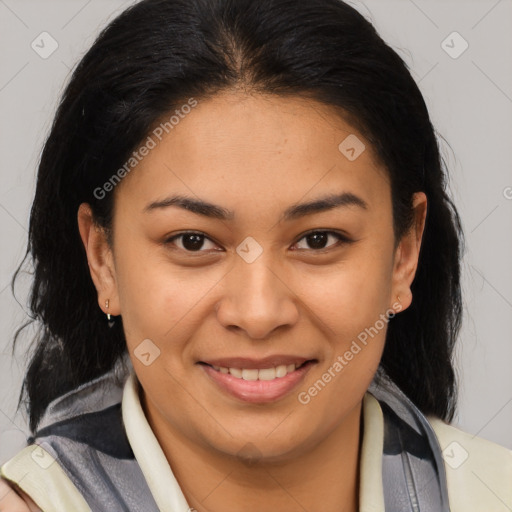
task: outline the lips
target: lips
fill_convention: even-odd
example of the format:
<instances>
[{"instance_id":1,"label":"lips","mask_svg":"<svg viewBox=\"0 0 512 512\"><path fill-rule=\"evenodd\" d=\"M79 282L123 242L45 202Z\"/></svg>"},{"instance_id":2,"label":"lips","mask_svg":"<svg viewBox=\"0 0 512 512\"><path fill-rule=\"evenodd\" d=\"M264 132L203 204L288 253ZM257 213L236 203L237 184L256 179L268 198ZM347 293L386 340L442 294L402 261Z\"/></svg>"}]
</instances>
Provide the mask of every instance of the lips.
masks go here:
<instances>
[{"instance_id":1,"label":"lips","mask_svg":"<svg viewBox=\"0 0 512 512\"><path fill-rule=\"evenodd\" d=\"M210 359L198 362L205 372L209 379L215 383L219 389L233 397L246 402L255 403L266 403L275 401L287 395L302 382L308 372L317 361L316 359L310 359L299 356L285 355L276 355L260 359L242 358L243 357Z\"/></svg>"},{"instance_id":2,"label":"lips","mask_svg":"<svg viewBox=\"0 0 512 512\"><path fill-rule=\"evenodd\" d=\"M211 359L200 361L214 367L219 367L245 369L263 369L277 367L283 365L287 366L293 364L297 367L312 359L299 356L289 355L274 355L259 359L239 357Z\"/></svg>"},{"instance_id":3,"label":"lips","mask_svg":"<svg viewBox=\"0 0 512 512\"><path fill-rule=\"evenodd\" d=\"M243 379L247 381L262 380L268 381L277 378L282 378L300 368L310 360L297 356L292 356L277 355L258 360L247 358L228 358L211 360L199 363L208 366L223 374L229 374L236 378Z\"/></svg>"}]
</instances>

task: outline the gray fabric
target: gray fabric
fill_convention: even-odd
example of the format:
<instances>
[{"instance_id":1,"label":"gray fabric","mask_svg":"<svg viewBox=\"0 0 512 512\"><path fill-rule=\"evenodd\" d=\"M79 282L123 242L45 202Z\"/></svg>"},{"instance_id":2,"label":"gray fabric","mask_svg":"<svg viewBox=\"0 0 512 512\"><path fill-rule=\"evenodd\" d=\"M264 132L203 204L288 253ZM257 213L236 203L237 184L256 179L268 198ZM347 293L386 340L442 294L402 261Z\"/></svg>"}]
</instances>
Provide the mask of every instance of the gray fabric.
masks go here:
<instances>
[{"instance_id":1,"label":"gray fabric","mask_svg":"<svg viewBox=\"0 0 512 512\"><path fill-rule=\"evenodd\" d=\"M137 511L158 512L158 508L136 459L118 459L88 446L62 436L45 436L38 439L38 443L44 442L43 447L57 459L55 463L59 463L84 498L93 512L133 512Z\"/></svg>"},{"instance_id":2,"label":"gray fabric","mask_svg":"<svg viewBox=\"0 0 512 512\"><path fill-rule=\"evenodd\" d=\"M386 511L399 512L450 512L445 469L442 452L433 429L427 419L399 388L379 369L368 390L380 403L384 418L384 444L382 469L385 504Z\"/></svg>"},{"instance_id":3,"label":"gray fabric","mask_svg":"<svg viewBox=\"0 0 512 512\"><path fill-rule=\"evenodd\" d=\"M121 403L124 384L131 368L130 359L124 359L117 364L113 371L84 385L52 402L47 409L36 435L28 440L29 444L36 442L44 447L54 457L83 496L93 512L140 512L158 512L158 508L128 441L121 416ZM427 419L383 372L379 369L368 391L380 402L384 419L384 446L382 463L385 509L389 512L449 512L446 478L441 450L434 432Z\"/></svg>"},{"instance_id":4,"label":"gray fabric","mask_svg":"<svg viewBox=\"0 0 512 512\"><path fill-rule=\"evenodd\" d=\"M127 359L119 362L113 371L78 388L52 402L47 409L36 435L28 440L29 443L37 442L53 456L82 495L93 512L158 512L159 510L130 446L122 423L121 406L123 387L129 372L131 363Z\"/></svg>"}]
</instances>

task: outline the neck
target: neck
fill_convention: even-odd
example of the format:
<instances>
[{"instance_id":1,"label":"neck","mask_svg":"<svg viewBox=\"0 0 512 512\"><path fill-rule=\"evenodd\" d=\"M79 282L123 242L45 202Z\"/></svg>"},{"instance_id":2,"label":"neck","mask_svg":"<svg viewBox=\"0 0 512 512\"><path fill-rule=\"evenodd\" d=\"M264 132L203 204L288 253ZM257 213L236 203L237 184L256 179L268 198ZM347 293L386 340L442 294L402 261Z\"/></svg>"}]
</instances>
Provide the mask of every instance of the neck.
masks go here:
<instances>
[{"instance_id":1,"label":"neck","mask_svg":"<svg viewBox=\"0 0 512 512\"><path fill-rule=\"evenodd\" d=\"M314 445L304 448L300 454L278 462L263 458L250 462L213 449L187 437L159 418L156 410L141 391L141 403L147 419L167 459L185 497L192 510L199 512L259 512L263 510L277 510L285 512L301 512L320 509L324 512L357 512L359 505L359 494L360 450L362 439L362 401L344 418L343 423L335 426L329 435Z\"/></svg>"}]
</instances>

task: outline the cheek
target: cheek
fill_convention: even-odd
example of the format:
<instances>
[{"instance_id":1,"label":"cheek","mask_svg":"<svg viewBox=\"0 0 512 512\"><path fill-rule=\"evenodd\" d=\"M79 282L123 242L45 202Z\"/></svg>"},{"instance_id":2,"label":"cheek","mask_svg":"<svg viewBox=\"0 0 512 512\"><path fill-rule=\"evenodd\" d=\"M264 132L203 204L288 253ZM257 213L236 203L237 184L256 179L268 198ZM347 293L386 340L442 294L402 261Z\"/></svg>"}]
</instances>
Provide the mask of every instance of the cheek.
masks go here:
<instances>
[{"instance_id":1,"label":"cheek","mask_svg":"<svg viewBox=\"0 0 512 512\"><path fill-rule=\"evenodd\" d=\"M379 257L365 256L362 252L358 257L354 257L333 268L329 272L322 275L306 275L302 289L308 304L314 311L333 331L344 339L348 336L353 336L363 329L373 324L383 314L388 310L391 285L391 271L385 256Z\"/></svg>"},{"instance_id":2,"label":"cheek","mask_svg":"<svg viewBox=\"0 0 512 512\"><path fill-rule=\"evenodd\" d=\"M116 262L116 268L120 305L128 344L132 346L147 338L154 339L159 345L170 339L176 340L187 339L191 324L197 324L194 320L202 312L206 296L219 280L219 270L205 268L181 268L171 264L159 250L143 251L145 250L124 251Z\"/></svg>"},{"instance_id":3,"label":"cheek","mask_svg":"<svg viewBox=\"0 0 512 512\"><path fill-rule=\"evenodd\" d=\"M388 324L390 287L391 283L391 267L387 254L362 251L357 258L350 259L320 280L311 279L307 284L309 305L320 320L318 324L323 331L329 343L322 371L331 374L324 376L329 380L333 374L337 377L332 379L333 384L325 395L327 401L338 396L361 395L371 381L382 356Z\"/></svg>"}]
</instances>

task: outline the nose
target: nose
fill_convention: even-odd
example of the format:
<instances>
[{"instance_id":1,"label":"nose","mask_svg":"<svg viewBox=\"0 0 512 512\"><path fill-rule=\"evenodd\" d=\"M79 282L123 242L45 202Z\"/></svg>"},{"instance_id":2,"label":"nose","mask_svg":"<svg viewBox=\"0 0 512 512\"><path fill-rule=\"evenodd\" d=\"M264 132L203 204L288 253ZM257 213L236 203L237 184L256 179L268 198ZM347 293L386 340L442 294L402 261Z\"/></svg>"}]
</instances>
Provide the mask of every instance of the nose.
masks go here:
<instances>
[{"instance_id":1,"label":"nose","mask_svg":"<svg viewBox=\"0 0 512 512\"><path fill-rule=\"evenodd\" d=\"M280 327L291 327L298 321L299 313L297 296L291 288L284 271L276 265L271 266L267 258L261 255L255 262L249 263L240 258L225 278L223 296L216 305L217 317L220 323L228 329L239 329L244 331L250 339L264 339Z\"/></svg>"}]
</instances>

